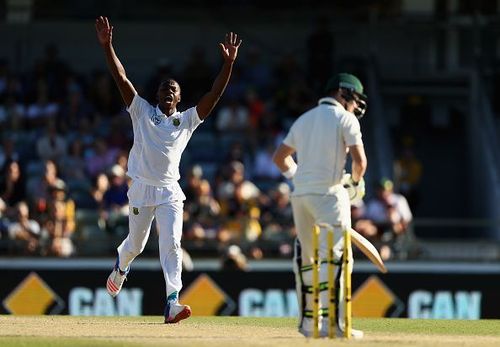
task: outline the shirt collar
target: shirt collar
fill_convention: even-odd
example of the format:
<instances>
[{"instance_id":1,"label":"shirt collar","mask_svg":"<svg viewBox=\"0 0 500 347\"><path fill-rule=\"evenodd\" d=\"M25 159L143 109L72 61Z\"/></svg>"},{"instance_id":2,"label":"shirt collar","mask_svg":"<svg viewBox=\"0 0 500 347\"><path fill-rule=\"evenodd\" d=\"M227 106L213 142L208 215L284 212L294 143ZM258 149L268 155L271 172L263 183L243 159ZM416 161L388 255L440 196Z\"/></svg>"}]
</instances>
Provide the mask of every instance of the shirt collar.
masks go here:
<instances>
[{"instance_id":1,"label":"shirt collar","mask_svg":"<svg viewBox=\"0 0 500 347\"><path fill-rule=\"evenodd\" d=\"M159 105L157 105L155 109L156 113L156 115L161 116L168 118L170 116L165 115L161 110L159 107ZM175 109L171 116L175 115L177 112L177 110Z\"/></svg>"},{"instance_id":2,"label":"shirt collar","mask_svg":"<svg viewBox=\"0 0 500 347\"><path fill-rule=\"evenodd\" d=\"M318 100L318 105L325 104L335 106L339 106L343 108L345 111L345 108L341 103L337 101L337 99L328 96Z\"/></svg>"},{"instance_id":3,"label":"shirt collar","mask_svg":"<svg viewBox=\"0 0 500 347\"><path fill-rule=\"evenodd\" d=\"M344 108L343 105L334 98L332 97L325 97L320 99L319 98L318 104L327 104L335 106L339 106L343 108Z\"/></svg>"}]
</instances>

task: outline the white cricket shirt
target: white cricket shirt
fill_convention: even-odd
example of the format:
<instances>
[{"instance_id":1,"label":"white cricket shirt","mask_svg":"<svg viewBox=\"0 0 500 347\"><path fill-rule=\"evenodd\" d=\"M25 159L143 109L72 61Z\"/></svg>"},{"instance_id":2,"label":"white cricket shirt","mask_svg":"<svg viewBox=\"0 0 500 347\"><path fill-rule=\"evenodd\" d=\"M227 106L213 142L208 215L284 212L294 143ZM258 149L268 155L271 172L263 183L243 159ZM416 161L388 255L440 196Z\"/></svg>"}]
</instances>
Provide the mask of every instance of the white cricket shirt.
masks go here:
<instances>
[{"instance_id":1,"label":"white cricket shirt","mask_svg":"<svg viewBox=\"0 0 500 347\"><path fill-rule=\"evenodd\" d=\"M129 155L127 175L133 179L147 185L158 187L168 187L176 184L180 177L179 168L181 156L195 129L203 122L199 117L195 106L183 112L176 112L169 117L163 114L159 108L151 105L145 100L136 94L131 104L127 109L132 119L134 138L133 145Z\"/></svg>"},{"instance_id":2,"label":"white cricket shirt","mask_svg":"<svg viewBox=\"0 0 500 347\"><path fill-rule=\"evenodd\" d=\"M286 145L295 149L297 156L297 171L293 178L295 196L309 194L330 194L340 182L343 174L348 148L350 146L363 144L359 121L354 114L350 113L338 102L333 98L328 98L319 99L319 105L301 115L293 124L283 142Z\"/></svg>"}]
</instances>

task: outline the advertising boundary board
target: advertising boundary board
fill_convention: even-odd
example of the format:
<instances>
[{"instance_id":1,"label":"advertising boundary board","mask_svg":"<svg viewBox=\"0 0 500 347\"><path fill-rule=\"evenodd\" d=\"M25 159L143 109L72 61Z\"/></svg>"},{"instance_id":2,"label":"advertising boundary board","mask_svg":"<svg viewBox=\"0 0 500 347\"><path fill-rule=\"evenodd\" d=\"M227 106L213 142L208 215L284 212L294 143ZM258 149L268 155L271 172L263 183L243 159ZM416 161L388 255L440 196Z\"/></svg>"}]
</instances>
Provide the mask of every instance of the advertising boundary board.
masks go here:
<instances>
[{"instance_id":1,"label":"advertising boundary board","mask_svg":"<svg viewBox=\"0 0 500 347\"><path fill-rule=\"evenodd\" d=\"M113 259L0 259L0 275L2 279L0 287L0 314L60 314L83 315L161 315L165 296L163 275L157 260L136 260L124 288L118 297L113 299L106 292L105 282L113 263ZM352 279L353 291L353 315L360 317L394 317L456 319L500 318L500 306L499 301L500 283L497 279L500 272L500 264L440 263L423 263L413 262L388 264L389 274L381 274L368 262L357 261ZM290 316L297 316L298 310L291 261L275 261L255 262L250 264L251 272L220 272L217 260L197 260L195 264L195 271L183 273L184 288L181 294L181 301L192 306L194 315Z\"/></svg>"}]
</instances>

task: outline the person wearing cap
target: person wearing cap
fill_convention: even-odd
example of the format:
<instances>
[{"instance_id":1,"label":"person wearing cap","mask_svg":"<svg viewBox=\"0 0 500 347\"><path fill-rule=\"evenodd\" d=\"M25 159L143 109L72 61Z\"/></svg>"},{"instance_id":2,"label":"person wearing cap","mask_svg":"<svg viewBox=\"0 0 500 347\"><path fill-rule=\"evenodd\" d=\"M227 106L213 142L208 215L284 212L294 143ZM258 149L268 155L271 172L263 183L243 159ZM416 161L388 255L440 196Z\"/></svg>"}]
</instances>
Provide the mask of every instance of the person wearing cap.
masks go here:
<instances>
[{"instance_id":1,"label":"person wearing cap","mask_svg":"<svg viewBox=\"0 0 500 347\"><path fill-rule=\"evenodd\" d=\"M382 178L376 185L376 196L368 201L365 216L378 224L383 228L384 225L390 225L393 230L396 234L400 234L404 232L413 219L413 216L406 198L402 195L394 192L394 184L389 178Z\"/></svg>"},{"instance_id":2,"label":"person wearing cap","mask_svg":"<svg viewBox=\"0 0 500 347\"><path fill-rule=\"evenodd\" d=\"M387 178L383 178L376 184L375 191L375 196L367 202L364 218L372 222L377 232L377 237L380 249L381 256L386 259L392 258L403 255L397 253L406 251L400 247L409 246L404 244L407 240L404 236L412 237L409 235L405 235L410 229L410 225L413 219L413 215L407 200L404 196L394 191L394 185L392 181Z\"/></svg>"},{"instance_id":3,"label":"person wearing cap","mask_svg":"<svg viewBox=\"0 0 500 347\"><path fill-rule=\"evenodd\" d=\"M313 230L315 223L328 223L334 227L335 247L335 260L340 262L343 247L342 232L351 226L350 203L361 200L365 192L363 177L366 171L367 163L358 117L364 116L367 98L363 91L363 85L356 76L346 73L339 73L331 78L327 83L324 97L319 100L318 105L300 116L293 124L284 140L274 153L273 160L284 176L293 180L294 187L291 201L297 234L294 253L294 268L299 305L303 311L299 312L299 332L308 337L313 333L312 310L312 291L308 292L303 289L312 286ZM336 298L339 311L338 316L338 334L341 335L344 326L343 317L344 302L342 289ZM326 230L322 230L320 236L320 258L326 259L328 251L326 247ZM320 296L320 305L325 315L328 307L326 287ZM351 174L345 174L344 168L348 152L352 159ZM336 266L337 289L342 280L341 266ZM327 276L326 267L322 267L320 273L320 281L326 281ZM320 327L320 336L327 336L327 323ZM352 329L353 338L362 337L362 331ZM297 163L292 156L296 155Z\"/></svg>"},{"instance_id":4,"label":"person wearing cap","mask_svg":"<svg viewBox=\"0 0 500 347\"><path fill-rule=\"evenodd\" d=\"M211 112L218 102L228 84L241 41L233 32L226 34L224 43L218 44L224 62L209 91L200 98L197 105L182 112L177 111L177 106L181 99L181 89L177 81L170 79L162 80L156 94L158 103L155 107L138 95L112 45L113 29L107 17L96 18L96 27L97 39L103 50L108 68L113 77L132 120L134 140L129 156L127 174L133 180L128 192L129 204L129 234L117 249L118 253L117 261L106 283L108 293L114 297L118 295L126 278L133 260L143 251L149 236L153 219L156 219L156 226L158 230L160 259L166 286L166 295L164 317L164 323L176 323L191 316L191 307L179 303L179 293L182 287L182 254L181 242L183 219L183 208L185 197L178 182L180 178L179 168L181 156L195 130Z\"/></svg>"}]
</instances>

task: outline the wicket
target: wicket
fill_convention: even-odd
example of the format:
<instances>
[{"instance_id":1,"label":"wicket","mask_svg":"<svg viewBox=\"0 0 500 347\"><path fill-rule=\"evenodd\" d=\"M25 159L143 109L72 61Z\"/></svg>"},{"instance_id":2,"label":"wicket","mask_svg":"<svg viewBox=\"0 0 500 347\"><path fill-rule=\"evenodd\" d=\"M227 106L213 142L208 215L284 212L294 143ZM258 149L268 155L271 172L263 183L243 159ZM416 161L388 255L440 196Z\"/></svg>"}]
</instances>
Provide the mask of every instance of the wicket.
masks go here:
<instances>
[{"instance_id":1,"label":"wicket","mask_svg":"<svg viewBox=\"0 0 500 347\"><path fill-rule=\"evenodd\" d=\"M313 251L312 278L313 282L312 286L313 300L312 314L313 318L313 338L319 338L319 317L323 310L319 306L320 286L320 271L321 263L319 247L319 243L321 227L326 229L327 235L327 245L328 251L326 260L328 275L328 285L327 289L328 295L328 338L336 338L337 313L336 300L336 289L334 277L335 273L334 253L333 249L334 245L334 230L333 226L323 223L315 225L313 229ZM351 298L351 274L349 270L349 264L351 253L351 236L349 230L344 230L344 251L342 259L342 270L344 278L343 288L344 290L345 310L344 308L345 318L344 336L347 340L351 338L352 319Z\"/></svg>"}]
</instances>

